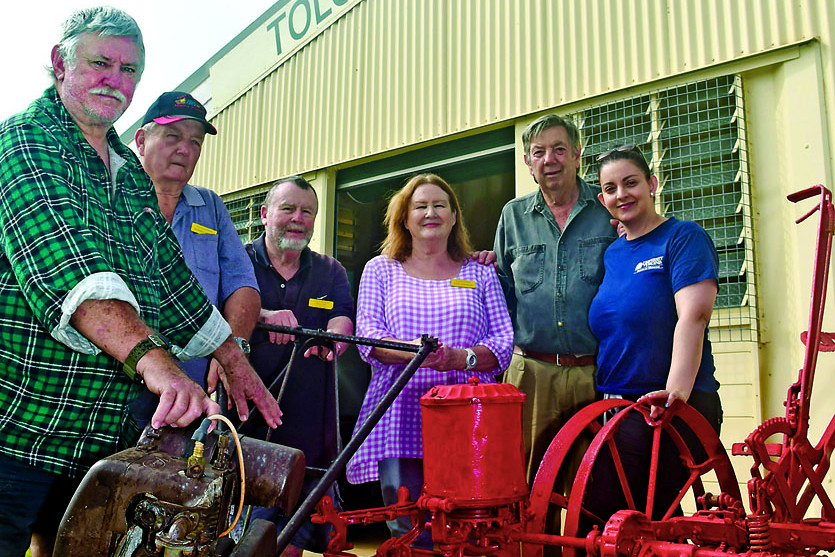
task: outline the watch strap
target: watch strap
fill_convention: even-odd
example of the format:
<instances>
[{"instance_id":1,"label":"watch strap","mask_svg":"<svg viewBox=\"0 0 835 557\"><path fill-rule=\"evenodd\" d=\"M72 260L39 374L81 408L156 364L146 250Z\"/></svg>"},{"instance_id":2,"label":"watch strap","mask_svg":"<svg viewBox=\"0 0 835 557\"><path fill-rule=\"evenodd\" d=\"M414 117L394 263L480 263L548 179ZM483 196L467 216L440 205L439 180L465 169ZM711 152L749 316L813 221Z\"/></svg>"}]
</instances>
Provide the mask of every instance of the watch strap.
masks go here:
<instances>
[{"instance_id":1,"label":"watch strap","mask_svg":"<svg viewBox=\"0 0 835 557\"><path fill-rule=\"evenodd\" d=\"M135 345L128 355L123 365L123 369L128 378L134 381L141 380L136 371L136 366L141 358L149 351L158 348L168 350L171 345L162 335L156 334L152 334Z\"/></svg>"}]
</instances>

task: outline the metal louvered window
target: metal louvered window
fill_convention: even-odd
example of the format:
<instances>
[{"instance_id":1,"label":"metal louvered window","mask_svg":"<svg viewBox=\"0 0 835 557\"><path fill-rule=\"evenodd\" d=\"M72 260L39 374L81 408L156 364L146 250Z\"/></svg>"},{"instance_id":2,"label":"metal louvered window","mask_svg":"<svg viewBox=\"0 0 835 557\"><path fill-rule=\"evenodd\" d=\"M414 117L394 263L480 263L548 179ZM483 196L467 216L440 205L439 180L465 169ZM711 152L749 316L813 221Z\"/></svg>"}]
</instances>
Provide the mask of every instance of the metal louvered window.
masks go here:
<instances>
[{"instance_id":1,"label":"metal louvered window","mask_svg":"<svg viewBox=\"0 0 835 557\"><path fill-rule=\"evenodd\" d=\"M269 187L266 187L261 190L254 193L248 192L245 196L233 194L225 195L223 197L224 204L229 212L238 234L244 244L250 243L263 233L264 227L261 220L260 209Z\"/></svg>"},{"instance_id":2,"label":"metal louvered window","mask_svg":"<svg viewBox=\"0 0 835 557\"><path fill-rule=\"evenodd\" d=\"M655 204L660 214L698 222L711 236L719 254L719 291L711 324L712 335L719 341L757 340L756 303L749 180L741 77L732 75L687 84L589 108L571 115L581 132L583 177L590 184L599 185L596 159L599 154L616 146L634 144L641 148L660 183Z\"/></svg>"}]
</instances>

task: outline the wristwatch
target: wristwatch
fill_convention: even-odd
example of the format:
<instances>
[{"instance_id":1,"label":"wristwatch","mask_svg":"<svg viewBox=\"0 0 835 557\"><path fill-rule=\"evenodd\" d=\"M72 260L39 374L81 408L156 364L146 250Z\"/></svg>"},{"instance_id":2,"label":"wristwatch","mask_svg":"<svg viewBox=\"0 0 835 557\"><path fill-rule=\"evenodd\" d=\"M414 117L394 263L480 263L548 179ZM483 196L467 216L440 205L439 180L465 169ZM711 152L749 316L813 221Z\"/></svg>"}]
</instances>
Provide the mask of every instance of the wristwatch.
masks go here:
<instances>
[{"instance_id":1,"label":"wristwatch","mask_svg":"<svg viewBox=\"0 0 835 557\"><path fill-rule=\"evenodd\" d=\"M243 353L248 356L251 352L251 348L249 342L244 338L235 336L233 338L235 342L236 342Z\"/></svg>"},{"instance_id":2,"label":"wristwatch","mask_svg":"<svg viewBox=\"0 0 835 557\"><path fill-rule=\"evenodd\" d=\"M128 355L123 365L123 369L128 378L134 381L141 380L136 371L136 366L140 359L148 352L154 349L161 348L167 351L172 347L167 339L160 334L152 334L135 345Z\"/></svg>"},{"instance_id":3,"label":"wristwatch","mask_svg":"<svg viewBox=\"0 0 835 557\"><path fill-rule=\"evenodd\" d=\"M467 354L466 361L466 366L465 370L471 370L476 366L478 362L476 354L472 349L466 348L465 350Z\"/></svg>"}]
</instances>

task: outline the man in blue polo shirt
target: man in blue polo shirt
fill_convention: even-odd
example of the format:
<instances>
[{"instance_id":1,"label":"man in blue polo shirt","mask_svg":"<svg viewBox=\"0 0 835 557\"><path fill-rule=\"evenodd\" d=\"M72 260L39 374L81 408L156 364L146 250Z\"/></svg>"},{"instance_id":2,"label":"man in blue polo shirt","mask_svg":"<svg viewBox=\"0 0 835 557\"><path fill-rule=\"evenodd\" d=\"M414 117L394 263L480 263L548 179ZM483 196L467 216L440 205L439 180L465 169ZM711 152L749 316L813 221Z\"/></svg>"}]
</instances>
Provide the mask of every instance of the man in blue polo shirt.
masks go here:
<instances>
[{"instance_id":1,"label":"man in blue polo shirt","mask_svg":"<svg viewBox=\"0 0 835 557\"><path fill-rule=\"evenodd\" d=\"M238 236L231 218L220 197L211 190L188 184L197 163L206 134L214 135L218 132L206 119L207 110L187 92L165 92L153 103L145 114L142 127L136 131L135 140L143 167L152 180L162 214L172 227L183 251L186 262L212 302L221 312L230 325L235 339L245 354L250 353L248 343L260 311L260 296L252 265ZM181 363L190 378L212 391L216 385L219 364L215 359L200 358ZM155 406L155 397L146 391L133 405L134 416L141 427L146 426Z\"/></svg>"}]
</instances>

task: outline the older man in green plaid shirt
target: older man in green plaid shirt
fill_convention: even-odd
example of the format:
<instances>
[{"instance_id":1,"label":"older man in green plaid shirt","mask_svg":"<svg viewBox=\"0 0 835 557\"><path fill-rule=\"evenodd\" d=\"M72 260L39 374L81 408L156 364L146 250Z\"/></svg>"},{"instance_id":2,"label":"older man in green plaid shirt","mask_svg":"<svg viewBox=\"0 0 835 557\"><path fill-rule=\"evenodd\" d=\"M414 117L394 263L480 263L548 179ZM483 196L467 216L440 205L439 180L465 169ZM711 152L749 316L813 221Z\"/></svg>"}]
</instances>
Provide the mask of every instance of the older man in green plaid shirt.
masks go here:
<instances>
[{"instance_id":1,"label":"older man in green plaid shirt","mask_svg":"<svg viewBox=\"0 0 835 557\"><path fill-rule=\"evenodd\" d=\"M0 124L0 447L0 556L24 554L32 530L50 540L67 500L56 499L56 490L71 494L76 481L95 461L136 440L127 406L145 386L161 398L151 424L185 426L204 413L218 412L218 407L177 365L171 354L183 360L211 354L224 366L225 383L242 419L247 418L247 400L252 400L273 428L280 423L280 410L232 338L230 327L208 300L183 259L176 237L160 212L151 182L133 153L121 143L112 125L128 106L145 63L141 33L131 16L111 8L93 8L74 13L64 25L62 39L52 52L53 85L25 111Z\"/></svg>"}]
</instances>

